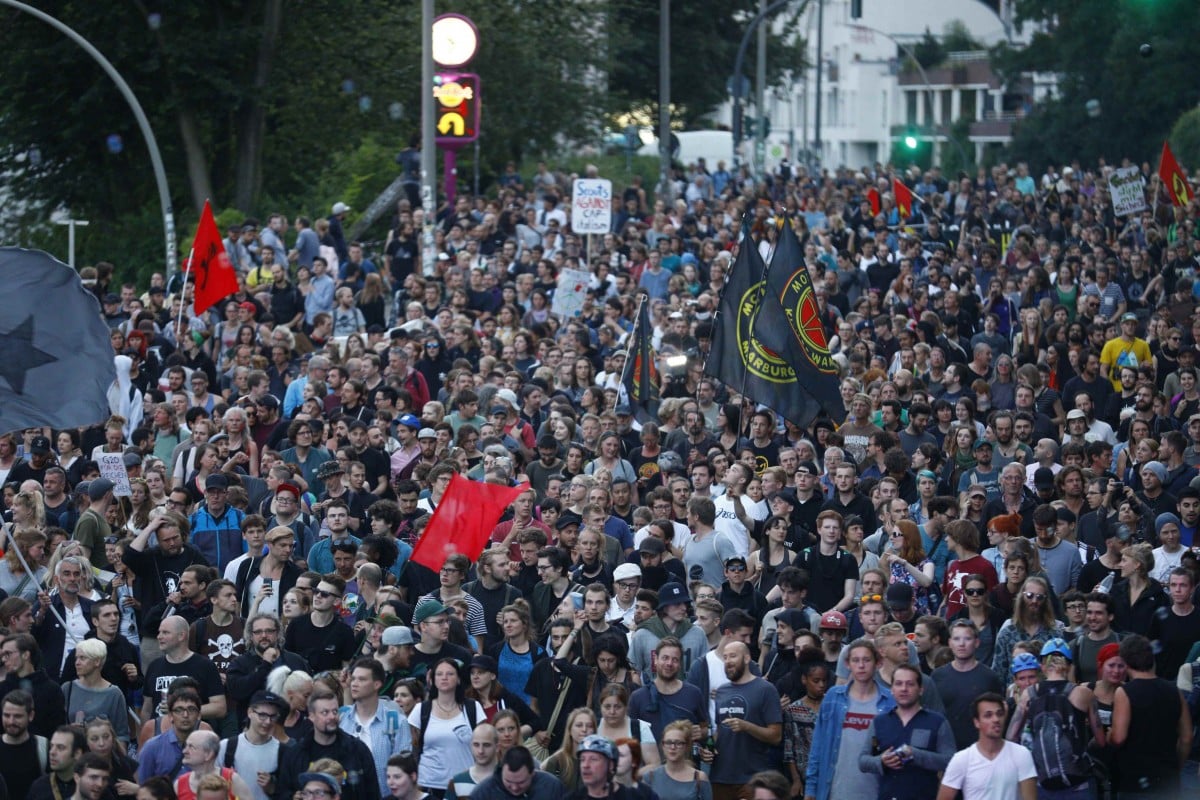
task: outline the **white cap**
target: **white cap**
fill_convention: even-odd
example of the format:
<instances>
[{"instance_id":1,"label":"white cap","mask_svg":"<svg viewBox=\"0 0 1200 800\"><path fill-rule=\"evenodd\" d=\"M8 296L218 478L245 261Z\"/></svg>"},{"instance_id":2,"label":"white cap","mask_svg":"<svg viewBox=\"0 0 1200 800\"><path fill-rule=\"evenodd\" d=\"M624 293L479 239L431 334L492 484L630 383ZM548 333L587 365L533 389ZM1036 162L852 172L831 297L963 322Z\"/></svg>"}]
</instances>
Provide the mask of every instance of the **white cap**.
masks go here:
<instances>
[{"instance_id":1,"label":"white cap","mask_svg":"<svg viewBox=\"0 0 1200 800\"><path fill-rule=\"evenodd\" d=\"M627 580L633 578L640 578L642 574L640 567L635 564L627 563L622 563L615 568L613 575L615 581Z\"/></svg>"},{"instance_id":2,"label":"white cap","mask_svg":"<svg viewBox=\"0 0 1200 800\"><path fill-rule=\"evenodd\" d=\"M335 203L332 207L332 215L339 215L347 212L351 209L348 205L340 201Z\"/></svg>"}]
</instances>

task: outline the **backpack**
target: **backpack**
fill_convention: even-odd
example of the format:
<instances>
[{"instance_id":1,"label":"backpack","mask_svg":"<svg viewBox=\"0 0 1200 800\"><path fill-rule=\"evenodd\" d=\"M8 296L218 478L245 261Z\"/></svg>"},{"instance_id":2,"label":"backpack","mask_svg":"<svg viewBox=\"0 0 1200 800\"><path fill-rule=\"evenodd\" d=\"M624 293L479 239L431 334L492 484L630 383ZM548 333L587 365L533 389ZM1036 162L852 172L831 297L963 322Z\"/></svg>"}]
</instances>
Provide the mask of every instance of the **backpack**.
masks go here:
<instances>
[{"instance_id":1,"label":"backpack","mask_svg":"<svg viewBox=\"0 0 1200 800\"><path fill-rule=\"evenodd\" d=\"M1081 785L1089 779L1089 765L1083 757L1085 741L1083 731L1077 729L1078 711L1070 702L1069 697L1076 685L1068 681L1061 690L1048 691L1045 685L1032 687L1028 715L1032 737L1031 749L1040 785L1048 790L1062 790Z\"/></svg>"}]
</instances>

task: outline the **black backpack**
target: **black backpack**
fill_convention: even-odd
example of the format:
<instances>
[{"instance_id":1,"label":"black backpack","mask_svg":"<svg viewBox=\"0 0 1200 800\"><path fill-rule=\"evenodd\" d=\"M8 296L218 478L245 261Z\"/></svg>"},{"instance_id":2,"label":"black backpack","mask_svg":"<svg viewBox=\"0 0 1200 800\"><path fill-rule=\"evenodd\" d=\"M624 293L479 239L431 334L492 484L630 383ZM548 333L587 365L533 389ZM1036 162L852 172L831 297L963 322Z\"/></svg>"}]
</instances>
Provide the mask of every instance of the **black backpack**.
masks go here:
<instances>
[{"instance_id":1,"label":"black backpack","mask_svg":"<svg viewBox=\"0 0 1200 800\"><path fill-rule=\"evenodd\" d=\"M1045 685L1030 687L1031 696L1028 712L1032 736L1031 749L1040 784L1048 790L1062 790L1081 785L1089 779L1090 765L1084 756L1086 741L1085 731L1079 729L1080 714L1068 699L1076 685L1068 681L1065 686L1048 691Z\"/></svg>"}]
</instances>

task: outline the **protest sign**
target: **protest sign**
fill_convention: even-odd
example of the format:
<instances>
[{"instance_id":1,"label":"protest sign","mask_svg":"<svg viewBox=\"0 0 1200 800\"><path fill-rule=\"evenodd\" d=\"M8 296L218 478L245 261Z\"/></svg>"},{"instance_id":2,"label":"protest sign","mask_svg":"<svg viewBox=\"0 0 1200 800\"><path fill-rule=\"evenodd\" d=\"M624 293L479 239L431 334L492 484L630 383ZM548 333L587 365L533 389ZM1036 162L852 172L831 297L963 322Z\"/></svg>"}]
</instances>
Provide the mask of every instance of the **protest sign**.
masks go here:
<instances>
[{"instance_id":1,"label":"protest sign","mask_svg":"<svg viewBox=\"0 0 1200 800\"><path fill-rule=\"evenodd\" d=\"M571 226L574 233L579 235L590 234L602 234L610 232L612 224L612 182L606 179L576 179L573 184L571 207Z\"/></svg>"}]
</instances>

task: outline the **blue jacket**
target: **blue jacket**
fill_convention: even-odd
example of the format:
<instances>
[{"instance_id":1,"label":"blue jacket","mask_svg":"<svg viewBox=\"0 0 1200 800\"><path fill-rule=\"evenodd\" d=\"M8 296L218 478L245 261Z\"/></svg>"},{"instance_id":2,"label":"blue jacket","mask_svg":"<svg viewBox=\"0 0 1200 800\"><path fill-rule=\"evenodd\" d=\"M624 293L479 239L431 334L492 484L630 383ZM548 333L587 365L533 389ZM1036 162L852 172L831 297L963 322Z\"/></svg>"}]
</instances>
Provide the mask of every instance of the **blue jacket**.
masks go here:
<instances>
[{"instance_id":1,"label":"blue jacket","mask_svg":"<svg viewBox=\"0 0 1200 800\"><path fill-rule=\"evenodd\" d=\"M805 794L819 800L828 800L840 745L843 722L849 705L848 694L851 684L845 684L830 688L822 702L814 730L805 777ZM896 703L889 690L879 686L879 695L876 705L876 716L884 714L896 708Z\"/></svg>"},{"instance_id":2,"label":"blue jacket","mask_svg":"<svg viewBox=\"0 0 1200 800\"><path fill-rule=\"evenodd\" d=\"M227 505L220 518L213 517L206 504L202 504L190 517L190 541L204 556L207 563L217 569L219 574L223 574L226 567L230 562L244 553L246 546L241 530L244 513L238 509Z\"/></svg>"}]
</instances>

